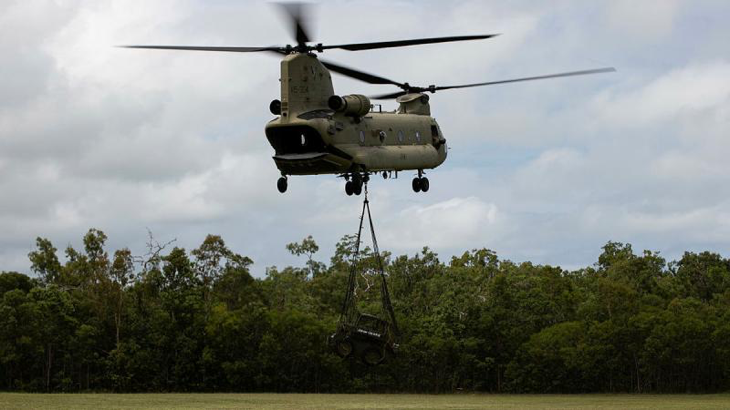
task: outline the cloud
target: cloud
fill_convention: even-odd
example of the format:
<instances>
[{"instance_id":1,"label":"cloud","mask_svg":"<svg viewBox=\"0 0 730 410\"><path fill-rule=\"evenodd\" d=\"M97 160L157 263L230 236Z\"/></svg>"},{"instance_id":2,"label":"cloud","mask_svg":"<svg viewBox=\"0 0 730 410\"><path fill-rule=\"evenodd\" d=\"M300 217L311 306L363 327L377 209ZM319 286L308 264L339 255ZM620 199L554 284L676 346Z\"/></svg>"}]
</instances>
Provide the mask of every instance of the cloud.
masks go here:
<instances>
[{"instance_id":1,"label":"cloud","mask_svg":"<svg viewBox=\"0 0 730 410\"><path fill-rule=\"evenodd\" d=\"M2 64L0 64L0 113L15 107L22 107L39 95L45 92L54 74L53 59L39 45L43 44L54 35L68 17L67 13L62 8L51 4L44 12L40 12L40 4L32 2L14 1L5 1L0 8L0 55L2 55Z\"/></svg>"},{"instance_id":2,"label":"cloud","mask_svg":"<svg viewBox=\"0 0 730 410\"><path fill-rule=\"evenodd\" d=\"M486 203L475 197L466 198L455 198L425 206L412 206L399 211L396 218L387 218L383 236L384 243L388 243L390 249L401 251L409 251L426 246L439 249L447 249L451 250L466 249L490 237L495 237L503 221L496 204Z\"/></svg>"},{"instance_id":3,"label":"cloud","mask_svg":"<svg viewBox=\"0 0 730 410\"><path fill-rule=\"evenodd\" d=\"M607 3L607 19L612 29L624 33L640 43L652 43L657 42L667 37L673 29L675 20L684 4L677 0L643 0L638 2L629 0L615 0Z\"/></svg>"},{"instance_id":4,"label":"cloud","mask_svg":"<svg viewBox=\"0 0 730 410\"><path fill-rule=\"evenodd\" d=\"M713 244L720 243L726 243L730 234L730 203L725 201L713 206L703 207L698 207L682 211L645 211L618 206L604 206L598 205L587 208L582 214L583 222L588 229L594 230L604 235L611 235L617 238L632 238L643 243L654 242L653 249L668 248L673 251L698 250L709 245L715 251L722 249ZM608 225L605 221L612 221Z\"/></svg>"},{"instance_id":5,"label":"cloud","mask_svg":"<svg viewBox=\"0 0 730 410\"><path fill-rule=\"evenodd\" d=\"M628 91L609 91L602 94L596 99L594 108L604 122L615 122L624 127L631 126L644 126L674 120L678 118L694 115L699 112L730 104L730 62L715 62L713 63L695 64L675 69L667 73L636 90Z\"/></svg>"},{"instance_id":6,"label":"cloud","mask_svg":"<svg viewBox=\"0 0 730 410\"><path fill-rule=\"evenodd\" d=\"M410 192L411 172L402 172L397 180L373 180L370 195L381 248L411 254L428 245L445 257L472 248L491 247L504 258L576 266L592 263L606 240L639 241L634 245L675 252L702 247L717 251L730 245L728 233L730 182L726 157L730 119L730 52L724 43L729 34L726 3L706 1L617 2L489 3L473 1L459 2L330 2L319 6L315 37L321 42L338 43L495 32L504 34L486 41L361 52L331 51L326 58L401 81L445 85L496 80L609 65L619 66L616 74L440 92L432 96L432 110L450 143L449 160L440 168L428 171L432 189L426 195ZM100 1L36 2L4 1L0 10L0 269L28 270L27 256L37 235L49 237L60 248L78 244L88 227L106 230L110 248L128 246L140 253L149 227L160 240L178 239L177 246L197 247L208 233L221 234L232 248L255 259L259 276L267 266L301 263L285 251L284 245L312 234L322 248L318 257L327 258L342 235L354 232L362 199L344 196L342 179L331 177L291 177L289 191L281 196L274 187L278 175L262 128L271 117L266 108L279 91L277 58L258 54L157 52L113 48L118 44L182 44L249 45L285 44L291 38L270 4L254 2L155 1L104 0ZM337 93L377 93L385 90L335 75ZM355 13L357 21L340 18Z\"/></svg>"}]
</instances>

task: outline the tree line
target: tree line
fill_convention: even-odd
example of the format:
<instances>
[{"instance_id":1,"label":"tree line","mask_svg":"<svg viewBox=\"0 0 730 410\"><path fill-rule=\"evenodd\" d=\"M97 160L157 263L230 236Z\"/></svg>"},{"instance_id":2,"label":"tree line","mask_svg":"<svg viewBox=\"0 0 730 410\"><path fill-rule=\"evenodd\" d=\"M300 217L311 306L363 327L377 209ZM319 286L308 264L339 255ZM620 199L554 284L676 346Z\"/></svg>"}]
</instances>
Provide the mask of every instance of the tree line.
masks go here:
<instances>
[{"instance_id":1,"label":"tree line","mask_svg":"<svg viewBox=\"0 0 730 410\"><path fill-rule=\"evenodd\" d=\"M83 249L65 248L63 264L52 242L40 237L29 257L33 277L12 271L0 273L0 390L12 391L74 392L83 391L152 392L441 392L461 391L553 393L564 392L713 392L726 390L730 384L730 261L718 254L686 252L679 261L668 262L655 252L635 253L629 244L608 242L594 266L568 271L558 267L500 260L490 249L471 250L444 263L427 247L415 256L384 254L388 283L401 335L397 357L375 368L338 357L327 348L326 339L335 330L345 292L356 237L344 236L327 264L314 260L318 248L311 236L286 248L303 259L303 267L268 268L264 278L253 278L249 271L252 260L229 249L221 237L209 234L198 248L189 251L150 238L145 255L135 256L126 248L107 253L105 233L92 228L83 238ZM357 287L360 310L371 311L378 307L378 281L372 250L364 248Z\"/></svg>"}]
</instances>

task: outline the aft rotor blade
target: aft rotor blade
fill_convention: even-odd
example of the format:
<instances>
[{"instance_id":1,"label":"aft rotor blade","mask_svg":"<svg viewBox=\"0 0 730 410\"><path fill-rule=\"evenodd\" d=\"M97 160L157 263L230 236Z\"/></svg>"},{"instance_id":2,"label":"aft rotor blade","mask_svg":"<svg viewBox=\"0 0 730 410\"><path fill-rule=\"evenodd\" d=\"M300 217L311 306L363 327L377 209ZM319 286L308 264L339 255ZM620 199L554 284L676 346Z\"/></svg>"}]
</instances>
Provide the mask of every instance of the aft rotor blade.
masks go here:
<instances>
[{"instance_id":1,"label":"aft rotor blade","mask_svg":"<svg viewBox=\"0 0 730 410\"><path fill-rule=\"evenodd\" d=\"M592 74L612 72L616 72L616 68L611 67L596 69L562 73L538 76L506 80L488 82L471 84L448 86L443 86L426 89L429 91L434 91L451 89L475 87L508 83L545 79Z\"/></svg>"},{"instance_id":2,"label":"aft rotor blade","mask_svg":"<svg viewBox=\"0 0 730 410\"><path fill-rule=\"evenodd\" d=\"M396 92L387 94L383 94L371 96L369 96L370 99L377 100L392 99L397 98L408 93L407 91L398 91L400 92Z\"/></svg>"},{"instance_id":3,"label":"aft rotor blade","mask_svg":"<svg viewBox=\"0 0 730 410\"><path fill-rule=\"evenodd\" d=\"M343 49L351 51L357 51L384 48L400 47L427 44L441 43L446 42L467 41L485 39L497 36L500 34L489 34L485 35L457 36L428 38L392 41L348 44L334 45L325 45L320 48L324 49Z\"/></svg>"},{"instance_id":4,"label":"aft rotor blade","mask_svg":"<svg viewBox=\"0 0 730 410\"><path fill-rule=\"evenodd\" d=\"M278 5L285 13L289 18L293 26L293 34L296 39L298 46L304 46L311 41L306 26L304 22L308 5L304 3L278 3Z\"/></svg>"},{"instance_id":5,"label":"aft rotor blade","mask_svg":"<svg viewBox=\"0 0 730 410\"><path fill-rule=\"evenodd\" d=\"M143 49L181 50L204 51L231 52L250 52L273 51L284 51L283 47L276 46L260 47L221 47L199 46L179 46L157 45L123 45L118 47L124 48Z\"/></svg>"},{"instance_id":6,"label":"aft rotor blade","mask_svg":"<svg viewBox=\"0 0 730 410\"><path fill-rule=\"evenodd\" d=\"M405 85L386 78L363 72L355 69L342 66L325 60L319 59L319 60L324 66L330 70L340 74L372 84L391 84L400 87L406 87Z\"/></svg>"}]
</instances>

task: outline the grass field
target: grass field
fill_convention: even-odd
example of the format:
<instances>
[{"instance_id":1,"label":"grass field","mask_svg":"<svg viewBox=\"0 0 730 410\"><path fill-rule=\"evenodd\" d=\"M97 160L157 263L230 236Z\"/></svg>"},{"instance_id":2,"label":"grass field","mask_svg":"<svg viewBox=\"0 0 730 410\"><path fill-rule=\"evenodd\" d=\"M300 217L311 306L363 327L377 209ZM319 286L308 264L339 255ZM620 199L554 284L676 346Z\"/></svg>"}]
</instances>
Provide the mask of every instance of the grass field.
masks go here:
<instances>
[{"instance_id":1,"label":"grass field","mask_svg":"<svg viewBox=\"0 0 730 410\"><path fill-rule=\"evenodd\" d=\"M161 409L165 408L210 409L567 409L730 409L730 395L468 395L390 395L268 394L28 394L0 393L0 409Z\"/></svg>"}]
</instances>

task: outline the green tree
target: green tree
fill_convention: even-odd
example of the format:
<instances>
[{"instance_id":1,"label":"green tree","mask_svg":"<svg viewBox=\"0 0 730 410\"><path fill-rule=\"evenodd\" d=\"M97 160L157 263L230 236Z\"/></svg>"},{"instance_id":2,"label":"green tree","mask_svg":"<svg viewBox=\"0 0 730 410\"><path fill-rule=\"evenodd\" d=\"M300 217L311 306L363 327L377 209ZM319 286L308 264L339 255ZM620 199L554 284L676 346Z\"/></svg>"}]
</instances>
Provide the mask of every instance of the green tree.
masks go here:
<instances>
[{"instance_id":1,"label":"green tree","mask_svg":"<svg viewBox=\"0 0 730 410\"><path fill-rule=\"evenodd\" d=\"M31 270L37 274L42 282L47 283L56 283L60 280L62 266L61 265L56 254L57 250L48 239L38 237L36 240L36 250L31 252L28 254L31 264Z\"/></svg>"},{"instance_id":2,"label":"green tree","mask_svg":"<svg viewBox=\"0 0 730 410\"><path fill-rule=\"evenodd\" d=\"M314 277L321 273L324 269L324 264L313 259L314 254L319 251L319 247L316 243L311 235L303 239L301 243L290 243L286 245L286 249L295 256L300 256L305 255L307 258L306 267L307 265L308 274L312 277Z\"/></svg>"}]
</instances>

